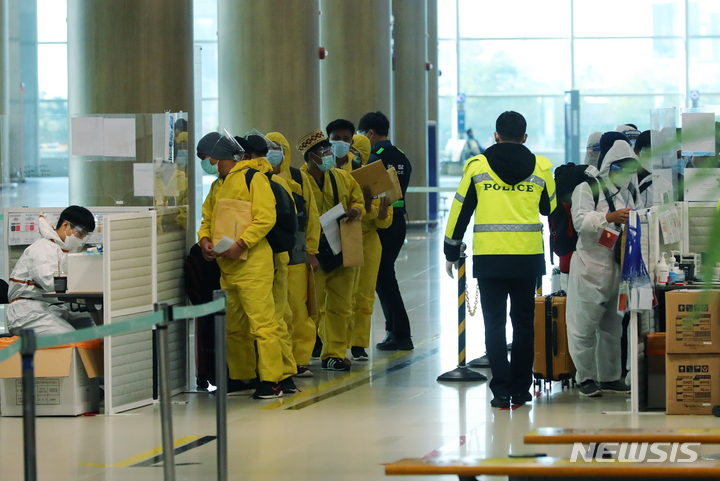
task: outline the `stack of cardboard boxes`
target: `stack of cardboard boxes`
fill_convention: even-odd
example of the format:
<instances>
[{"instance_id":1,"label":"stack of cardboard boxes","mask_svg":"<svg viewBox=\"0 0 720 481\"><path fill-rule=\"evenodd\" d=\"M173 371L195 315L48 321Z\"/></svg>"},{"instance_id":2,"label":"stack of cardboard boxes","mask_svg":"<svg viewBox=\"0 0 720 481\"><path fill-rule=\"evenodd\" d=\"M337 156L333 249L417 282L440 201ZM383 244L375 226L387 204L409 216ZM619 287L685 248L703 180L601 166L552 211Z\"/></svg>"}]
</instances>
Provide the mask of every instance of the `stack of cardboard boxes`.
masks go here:
<instances>
[{"instance_id":1,"label":"stack of cardboard boxes","mask_svg":"<svg viewBox=\"0 0 720 481\"><path fill-rule=\"evenodd\" d=\"M720 290L701 291L697 290L679 290L666 293L666 414L711 414L712 407L720 404Z\"/></svg>"}]
</instances>

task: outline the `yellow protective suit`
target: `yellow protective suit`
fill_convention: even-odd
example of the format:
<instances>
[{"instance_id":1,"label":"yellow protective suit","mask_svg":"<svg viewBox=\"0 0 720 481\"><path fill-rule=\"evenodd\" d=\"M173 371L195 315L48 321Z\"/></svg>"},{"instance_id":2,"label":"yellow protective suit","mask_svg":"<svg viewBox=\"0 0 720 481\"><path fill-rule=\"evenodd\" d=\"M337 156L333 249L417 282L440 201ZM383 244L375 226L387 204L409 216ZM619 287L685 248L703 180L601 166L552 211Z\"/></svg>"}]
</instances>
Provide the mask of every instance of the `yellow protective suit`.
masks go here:
<instances>
[{"instance_id":1,"label":"yellow protective suit","mask_svg":"<svg viewBox=\"0 0 720 481\"><path fill-rule=\"evenodd\" d=\"M336 358L343 359L347 350L348 336L348 329L352 322L353 317L352 306L356 277L356 268L340 267L329 273L320 270L315 273L316 292L318 296L318 307L321 314L314 320L318 324L320 337L323 343L321 359ZM338 199L343 205L346 211L356 207L365 215L364 200L360 187L351 175L343 170L337 169L331 169L332 174L335 178L338 190ZM334 196L330 173L326 172L324 176L322 189L311 175L309 177L320 215L334 207ZM307 172L307 164L301 168Z\"/></svg>"},{"instance_id":2,"label":"yellow protective suit","mask_svg":"<svg viewBox=\"0 0 720 481\"><path fill-rule=\"evenodd\" d=\"M371 152L371 144L368 138L361 134L353 134L353 146L360 154L362 166L366 166Z\"/></svg>"},{"instance_id":3,"label":"yellow protective suit","mask_svg":"<svg viewBox=\"0 0 720 481\"><path fill-rule=\"evenodd\" d=\"M308 280L308 272L305 264L288 266L288 304L289 310L286 314L285 318L292 343L293 355L298 366L306 366L310 361L316 338L317 326L308 314L307 302ZM290 172L291 152L289 144L283 135L276 132L266 134L270 140L279 144L283 147L285 156L281 168L281 176L286 179L289 186L296 193L302 195L305 201L307 214L306 237L307 253L311 255L317 255L320 235L320 225L317 205L314 197L310 177L304 172L300 172L303 180L302 187L292 179Z\"/></svg>"},{"instance_id":4,"label":"yellow protective suit","mask_svg":"<svg viewBox=\"0 0 720 481\"><path fill-rule=\"evenodd\" d=\"M354 300L354 316L348 334L348 348L355 346L366 348L370 347L371 325L371 320L374 308L376 286L382 252L382 247L377 230L387 228L392 224L393 216L393 209L391 205L388 209L388 216L384 219L377 218L380 201L376 199L373 203L374 216L365 216L362 220L364 265L358 269Z\"/></svg>"},{"instance_id":5,"label":"yellow protective suit","mask_svg":"<svg viewBox=\"0 0 720 481\"><path fill-rule=\"evenodd\" d=\"M262 175L255 175L248 190L245 174L246 169L256 165L256 161L242 161L237 163L225 179L219 179L213 183L211 190L203 205L203 218L198 235L199 240L212 237L215 219L217 199L224 198L245 200L252 203L253 221L240 237L248 247L247 260L229 260L218 258L218 263L221 269L221 286L228 296L227 321L228 368L230 379L251 379L256 377L255 366L261 381L278 382L283 379L284 369L280 339L280 328L274 316L274 302L272 294L273 280L273 253L265 237L275 223L275 200L267 178ZM257 345L257 361L253 342Z\"/></svg>"}]
</instances>

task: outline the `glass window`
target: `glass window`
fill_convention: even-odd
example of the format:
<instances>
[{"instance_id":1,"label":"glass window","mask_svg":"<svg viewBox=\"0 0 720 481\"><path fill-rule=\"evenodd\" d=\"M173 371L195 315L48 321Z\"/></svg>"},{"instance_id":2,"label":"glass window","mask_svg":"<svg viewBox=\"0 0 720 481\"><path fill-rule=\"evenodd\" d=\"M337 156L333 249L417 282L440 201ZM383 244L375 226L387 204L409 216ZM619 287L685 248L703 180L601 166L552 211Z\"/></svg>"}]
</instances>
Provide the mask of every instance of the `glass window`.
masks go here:
<instances>
[{"instance_id":1,"label":"glass window","mask_svg":"<svg viewBox=\"0 0 720 481\"><path fill-rule=\"evenodd\" d=\"M678 93L683 91L685 80L685 54L683 41L672 39L616 39L592 40L576 40L575 47L576 87L583 93Z\"/></svg>"},{"instance_id":2,"label":"glass window","mask_svg":"<svg viewBox=\"0 0 720 481\"><path fill-rule=\"evenodd\" d=\"M38 42L67 42L67 2L56 0L37 0Z\"/></svg>"},{"instance_id":3,"label":"glass window","mask_svg":"<svg viewBox=\"0 0 720 481\"><path fill-rule=\"evenodd\" d=\"M68 117L66 100L40 101L38 105L38 130L39 160L37 166L26 170L26 176L31 177L48 177L67 176L68 144Z\"/></svg>"},{"instance_id":4,"label":"glass window","mask_svg":"<svg viewBox=\"0 0 720 481\"><path fill-rule=\"evenodd\" d=\"M209 100L203 99L202 104L202 128L203 134L210 132L217 131L219 130L218 121L219 117L218 106L218 99L213 99Z\"/></svg>"},{"instance_id":5,"label":"glass window","mask_svg":"<svg viewBox=\"0 0 720 481\"><path fill-rule=\"evenodd\" d=\"M568 40L463 40L460 45L460 91L468 95L489 93L530 94L561 94L569 86L570 70L570 45Z\"/></svg>"},{"instance_id":6,"label":"glass window","mask_svg":"<svg viewBox=\"0 0 720 481\"><path fill-rule=\"evenodd\" d=\"M67 44L63 43L57 44L38 44L38 77L39 99L67 99L68 93L67 49Z\"/></svg>"},{"instance_id":7,"label":"glass window","mask_svg":"<svg viewBox=\"0 0 720 481\"><path fill-rule=\"evenodd\" d=\"M218 43L202 42L200 44L202 48L202 98L217 98L219 89L218 84Z\"/></svg>"},{"instance_id":8,"label":"glass window","mask_svg":"<svg viewBox=\"0 0 720 481\"><path fill-rule=\"evenodd\" d=\"M684 36L684 0L604 0L601 4L594 0L574 0L574 32L576 37L638 37L661 36Z\"/></svg>"},{"instance_id":9,"label":"glass window","mask_svg":"<svg viewBox=\"0 0 720 481\"><path fill-rule=\"evenodd\" d=\"M689 9L689 35L696 36L701 36L720 35L720 3L716 0L691 0L688 5Z\"/></svg>"},{"instance_id":10,"label":"glass window","mask_svg":"<svg viewBox=\"0 0 720 481\"><path fill-rule=\"evenodd\" d=\"M456 36L457 25L456 20L456 0L438 0L438 38L455 38Z\"/></svg>"},{"instance_id":11,"label":"glass window","mask_svg":"<svg viewBox=\"0 0 720 481\"><path fill-rule=\"evenodd\" d=\"M439 80L439 95L450 95L455 96L457 92L457 54L455 41L447 40L439 40L439 47L438 58L440 75Z\"/></svg>"},{"instance_id":12,"label":"glass window","mask_svg":"<svg viewBox=\"0 0 720 481\"><path fill-rule=\"evenodd\" d=\"M548 157L556 166L564 163L564 96L521 96L517 97L468 97L465 105L466 115L466 129L472 128L475 136L483 147L488 147L494 143L495 122L498 116L505 111L512 110L519 112L524 116L527 122L527 131L528 137L526 145L534 153Z\"/></svg>"},{"instance_id":13,"label":"glass window","mask_svg":"<svg viewBox=\"0 0 720 481\"><path fill-rule=\"evenodd\" d=\"M457 136L454 131L456 123L453 117L456 116L456 98L454 94L453 96L444 96L439 98L439 109L438 113L439 117L438 128L438 144L440 151L440 161L448 160L450 156L446 154L448 142L450 139Z\"/></svg>"},{"instance_id":14,"label":"glass window","mask_svg":"<svg viewBox=\"0 0 720 481\"><path fill-rule=\"evenodd\" d=\"M690 90L697 90L701 93L706 92L720 93L720 38L704 38L700 39L690 39L689 43L690 47L689 52L690 57L689 72L689 86Z\"/></svg>"},{"instance_id":15,"label":"glass window","mask_svg":"<svg viewBox=\"0 0 720 481\"><path fill-rule=\"evenodd\" d=\"M193 0L194 30L194 41L217 41L217 0Z\"/></svg>"},{"instance_id":16,"label":"glass window","mask_svg":"<svg viewBox=\"0 0 720 481\"><path fill-rule=\"evenodd\" d=\"M586 145L587 140L591 133L613 131L617 126L629 123L637 124L639 131L650 130L650 109L677 107L684 105L684 97L678 94L672 95L613 96L581 96L580 103L581 147Z\"/></svg>"},{"instance_id":17,"label":"glass window","mask_svg":"<svg viewBox=\"0 0 720 481\"><path fill-rule=\"evenodd\" d=\"M515 0L493 1L459 0L460 35L464 38L483 38L570 37L570 0L541 1L535 0Z\"/></svg>"}]
</instances>

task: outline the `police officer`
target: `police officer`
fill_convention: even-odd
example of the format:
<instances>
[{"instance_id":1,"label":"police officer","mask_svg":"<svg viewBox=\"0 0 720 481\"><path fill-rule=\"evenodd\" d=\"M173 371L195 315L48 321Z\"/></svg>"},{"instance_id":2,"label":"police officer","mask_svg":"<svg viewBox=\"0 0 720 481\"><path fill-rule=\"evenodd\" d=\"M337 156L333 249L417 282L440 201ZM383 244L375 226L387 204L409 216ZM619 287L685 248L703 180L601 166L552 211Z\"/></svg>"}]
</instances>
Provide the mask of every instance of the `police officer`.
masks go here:
<instances>
[{"instance_id":1,"label":"police officer","mask_svg":"<svg viewBox=\"0 0 720 481\"><path fill-rule=\"evenodd\" d=\"M532 370L534 351L534 297L537 278L545 274L542 228L539 215L549 215L556 206L555 185L551 172L552 164L547 158L535 155L523 145L527 139L525 118L517 112L509 111L500 115L496 122L495 143L483 154L469 159L464 168L464 174L452 205L447 227L444 249L447 262L446 269L451 278L453 266L457 266L462 240L471 216L475 212L473 243L473 274L478 279L484 321L486 350L492 372L490 387L494 396L490 406L507 409L511 403L520 404L533 400L529 390L532 383ZM507 360L506 339L506 309L508 295L511 302L510 315L513 327L511 362Z\"/></svg>"},{"instance_id":2,"label":"police officer","mask_svg":"<svg viewBox=\"0 0 720 481\"><path fill-rule=\"evenodd\" d=\"M382 253L376 289L386 321L386 329L387 335L384 341L375 346L380 350L413 350L409 320L399 288L395 271L395 263L406 237L406 213L404 197L409 183L412 170L411 164L403 152L392 144L388 137L390 124L388 118L382 113L378 111L365 114L359 122L359 132L368 138L372 146L368 164L378 160L382 161L386 168L394 167L397 173L404 199L392 205L394 212L392 225L388 228L378 230L382 248Z\"/></svg>"}]
</instances>

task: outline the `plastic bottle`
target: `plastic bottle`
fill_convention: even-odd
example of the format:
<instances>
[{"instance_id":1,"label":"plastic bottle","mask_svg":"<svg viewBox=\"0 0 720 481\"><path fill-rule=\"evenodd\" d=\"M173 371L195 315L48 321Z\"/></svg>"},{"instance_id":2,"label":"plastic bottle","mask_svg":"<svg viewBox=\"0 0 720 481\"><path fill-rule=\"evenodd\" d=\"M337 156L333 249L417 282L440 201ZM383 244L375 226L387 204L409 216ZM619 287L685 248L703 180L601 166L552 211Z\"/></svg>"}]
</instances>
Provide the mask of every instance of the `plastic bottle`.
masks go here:
<instances>
[{"instance_id":1,"label":"plastic bottle","mask_svg":"<svg viewBox=\"0 0 720 481\"><path fill-rule=\"evenodd\" d=\"M666 285L668 281L669 271L670 270L665 258L665 253L663 253L660 261L658 261L657 272L657 284L662 285Z\"/></svg>"},{"instance_id":2,"label":"plastic bottle","mask_svg":"<svg viewBox=\"0 0 720 481\"><path fill-rule=\"evenodd\" d=\"M669 269L668 284L674 284L679 281L679 269L675 264Z\"/></svg>"}]
</instances>

